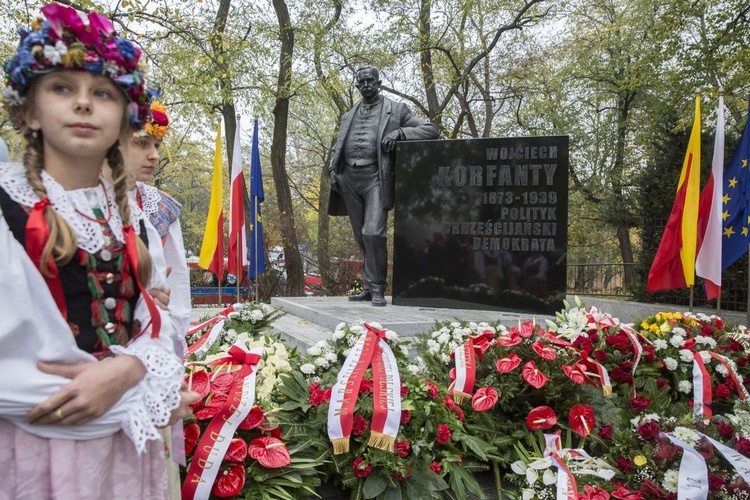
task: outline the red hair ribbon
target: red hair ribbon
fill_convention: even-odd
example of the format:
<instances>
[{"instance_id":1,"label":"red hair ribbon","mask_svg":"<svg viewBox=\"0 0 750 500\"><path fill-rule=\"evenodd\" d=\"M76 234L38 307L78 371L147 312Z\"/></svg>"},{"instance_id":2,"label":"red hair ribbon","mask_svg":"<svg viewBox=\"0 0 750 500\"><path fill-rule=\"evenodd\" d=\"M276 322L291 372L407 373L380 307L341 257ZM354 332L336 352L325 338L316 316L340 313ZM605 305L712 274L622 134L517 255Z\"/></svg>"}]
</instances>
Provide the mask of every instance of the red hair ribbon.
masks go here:
<instances>
[{"instance_id":1,"label":"red hair ribbon","mask_svg":"<svg viewBox=\"0 0 750 500\"><path fill-rule=\"evenodd\" d=\"M47 273L42 272L42 264L41 259L42 253L45 243L50 237L50 230L45 217L45 212L46 208L52 205L50 198L43 198L33 206L28 218L25 229L25 245L27 253L35 266L40 272L45 280L54 299L63 317L67 320L67 307L61 283L57 266L52 255L49 256L46 263Z\"/></svg>"},{"instance_id":2,"label":"red hair ribbon","mask_svg":"<svg viewBox=\"0 0 750 500\"><path fill-rule=\"evenodd\" d=\"M158 338L160 333L161 325L161 317L157 308L153 300L138 277L138 270L139 262L138 262L136 234L132 225L128 224L123 227L123 233L125 240L125 250L131 265L131 269L133 274L133 278L138 287L139 291L145 302L151 316L151 323L152 329L151 338Z\"/></svg>"}]
</instances>

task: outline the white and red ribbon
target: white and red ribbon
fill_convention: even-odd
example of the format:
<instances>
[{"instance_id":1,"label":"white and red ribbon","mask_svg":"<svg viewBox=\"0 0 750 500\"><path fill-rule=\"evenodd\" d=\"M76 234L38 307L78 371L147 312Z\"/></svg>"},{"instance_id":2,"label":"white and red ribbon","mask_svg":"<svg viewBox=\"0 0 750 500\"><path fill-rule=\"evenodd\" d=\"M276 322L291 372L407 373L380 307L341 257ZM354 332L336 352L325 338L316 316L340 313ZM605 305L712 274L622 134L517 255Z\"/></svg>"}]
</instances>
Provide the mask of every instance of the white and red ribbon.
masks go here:
<instances>
[{"instance_id":1,"label":"white and red ribbon","mask_svg":"<svg viewBox=\"0 0 750 500\"><path fill-rule=\"evenodd\" d=\"M750 459L729 447L697 431L694 431L699 435L708 440L715 448L719 450L726 460L730 463L745 482L750 483Z\"/></svg>"},{"instance_id":2,"label":"white and red ribbon","mask_svg":"<svg viewBox=\"0 0 750 500\"><path fill-rule=\"evenodd\" d=\"M712 415L711 405L713 397L710 374L709 375L702 358L700 352L692 351L694 360L693 367L693 387L694 395L693 416L696 421L703 419L710 419Z\"/></svg>"},{"instance_id":3,"label":"white and red ribbon","mask_svg":"<svg viewBox=\"0 0 750 500\"><path fill-rule=\"evenodd\" d=\"M632 364L631 373L633 380L632 396L634 399L637 395L637 391L635 381L635 373L642 356L643 348L641 344L638 340L637 334L633 328L627 325L621 326L621 331L627 336L634 350L635 358Z\"/></svg>"},{"instance_id":4,"label":"white and red ribbon","mask_svg":"<svg viewBox=\"0 0 750 500\"><path fill-rule=\"evenodd\" d=\"M223 310L216 316L193 327L187 332L186 336L191 336L205 329L209 329L196 342L189 346L186 355L197 354L207 351L216 340L223 329L224 323L230 313L240 311L244 306L238 303L230 306Z\"/></svg>"},{"instance_id":5,"label":"white and red ribbon","mask_svg":"<svg viewBox=\"0 0 750 500\"><path fill-rule=\"evenodd\" d=\"M669 439L675 445L683 449L683 452L678 475L678 500L699 500L708 498L709 489L708 480L708 472L705 460L701 454L697 452L694 448L681 440L667 433L660 433L660 437Z\"/></svg>"},{"instance_id":6,"label":"white and red ribbon","mask_svg":"<svg viewBox=\"0 0 750 500\"><path fill-rule=\"evenodd\" d=\"M240 423L246 418L253 406L255 397L256 374L254 370L265 348L260 347L247 351L236 343L229 351L229 355L219 360L220 364L242 365L240 371L229 392L225 406L210 422L197 445L183 484L182 493L182 500L201 500L208 499L215 480L232 439Z\"/></svg>"},{"instance_id":7,"label":"white and red ribbon","mask_svg":"<svg viewBox=\"0 0 750 500\"><path fill-rule=\"evenodd\" d=\"M368 367L372 364L373 387L373 414L370 438L367 445L393 452L394 446L400 423L401 411L400 377L395 357L385 339L385 331L375 329L366 324L367 332L358 341L352 349L338 374L336 383L332 389L328 415L328 434L334 449L334 455L349 452L349 443L353 422L354 411L362 379Z\"/></svg>"},{"instance_id":8,"label":"white and red ribbon","mask_svg":"<svg viewBox=\"0 0 750 500\"><path fill-rule=\"evenodd\" d=\"M484 351L488 348L494 337L491 331L486 331L484 333L471 337L463 344L455 348L453 355L455 366L455 379L451 387L449 392L458 403L460 403L471 398L473 393L476 376L476 370L477 360L481 361Z\"/></svg>"},{"instance_id":9,"label":"white and red ribbon","mask_svg":"<svg viewBox=\"0 0 750 500\"><path fill-rule=\"evenodd\" d=\"M734 383L740 399L743 400L750 400L750 395L742 381L742 377L737 372L733 362L728 358L722 355L709 351L709 355L715 359L724 366L727 370Z\"/></svg>"}]
</instances>

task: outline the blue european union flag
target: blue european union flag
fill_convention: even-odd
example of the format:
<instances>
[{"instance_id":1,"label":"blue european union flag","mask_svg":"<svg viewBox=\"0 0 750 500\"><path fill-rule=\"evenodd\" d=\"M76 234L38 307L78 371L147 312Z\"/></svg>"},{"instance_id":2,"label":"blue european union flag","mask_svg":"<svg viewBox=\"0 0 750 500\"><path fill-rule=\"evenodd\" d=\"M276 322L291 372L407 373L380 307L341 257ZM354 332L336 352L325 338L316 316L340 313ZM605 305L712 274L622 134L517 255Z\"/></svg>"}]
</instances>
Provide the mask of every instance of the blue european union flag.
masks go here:
<instances>
[{"instance_id":1,"label":"blue european union flag","mask_svg":"<svg viewBox=\"0 0 750 500\"><path fill-rule=\"evenodd\" d=\"M747 252L750 241L749 231L750 227L750 180L748 160L750 156L750 124L747 120L740 141L724 173L722 224L723 228L722 237L722 271L724 271Z\"/></svg>"},{"instance_id":2,"label":"blue european union flag","mask_svg":"<svg viewBox=\"0 0 750 500\"><path fill-rule=\"evenodd\" d=\"M254 123L254 127L251 156L250 175L250 181L249 218L248 257L249 269L248 278L252 279L266 272L264 241L263 240L263 229L260 204L264 201L264 189L262 180L259 148L258 129L258 120L256 119Z\"/></svg>"}]
</instances>

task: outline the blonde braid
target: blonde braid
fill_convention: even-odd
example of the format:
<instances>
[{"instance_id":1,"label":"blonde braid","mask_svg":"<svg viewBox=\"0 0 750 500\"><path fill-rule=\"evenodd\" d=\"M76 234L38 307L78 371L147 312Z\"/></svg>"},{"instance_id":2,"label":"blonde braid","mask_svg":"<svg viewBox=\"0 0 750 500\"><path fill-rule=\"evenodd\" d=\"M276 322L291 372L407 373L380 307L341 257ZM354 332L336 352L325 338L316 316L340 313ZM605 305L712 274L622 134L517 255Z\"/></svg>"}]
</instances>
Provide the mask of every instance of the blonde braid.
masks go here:
<instances>
[{"instance_id":1,"label":"blonde braid","mask_svg":"<svg viewBox=\"0 0 750 500\"><path fill-rule=\"evenodd\" d=\"M78 243L76 233L51 204L45 211L44 216L50 232L49 237L44 245L41 256L41 271L43 275L50 276L47 261L51 255L58 266L66 264L71 261L77 250ZM41 200L48 197L46 188L43 183L41 173L44 167L44 151L43 140L41 131L33 131L27 128L24 133L26 144L23 159L23 163L26 169L26 175L29 183Z\"/></svg>"},{"instance_id":2,"label":"blonde braid","mask_svg":"<svg viewBox=\"0 0 750 500\"><path fill-rule=\"evenodd\" d=\"M116 202L122 220L123 226L130 224L131 213L129 203L126 175L126 171L123 158L118 141L108 150L106 155L107 161L111 169ZM151 278L153 263L147 247L140 238L136 238L137 245L138 265L137 275L140 282L145 286L149 285Z\"/></svg>"}]
</instances>

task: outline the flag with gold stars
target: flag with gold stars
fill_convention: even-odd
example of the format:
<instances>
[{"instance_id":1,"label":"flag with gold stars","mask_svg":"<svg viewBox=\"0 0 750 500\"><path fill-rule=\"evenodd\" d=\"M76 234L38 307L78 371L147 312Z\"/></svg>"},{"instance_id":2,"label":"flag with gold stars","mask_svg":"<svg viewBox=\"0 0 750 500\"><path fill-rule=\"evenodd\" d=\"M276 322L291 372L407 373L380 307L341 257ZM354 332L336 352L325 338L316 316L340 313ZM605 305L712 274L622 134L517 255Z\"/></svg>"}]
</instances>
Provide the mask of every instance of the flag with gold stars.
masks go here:
<instances>
[{"instance_id":1,"label":"flag with gold stars","mask_svg":"<svg viewBox=\"0 0 750 500\"><path fill-rule=\"evenodd\" d=\"M724 173L722 225L722 270L726 270L730 266L748 251L750 220L750 209L749 205L750 191L750 179L748 161L750 157L750 127L747 120L740 141Z\"/></svg>"},{"instance_id":2,"label":"flag with gold stars","mask_svg":"<svg viewBox=\"0 0 750 500\"><path fill-rule=\"evenodd\" d=\"M252 279L266 272L265 253L264 247L263 226L261 216L261 209L260 205L264 200L264 190L261 172L261 166L259 148L259 141L258 120L254 120L254 127L251 153L250 176L250 207L249 214L250 218L248 243L249 241L249 278Z\"/></svg>"},{"instance_id":3,"label":"flag with gold stars","mask_svg":"<svg viewBox=\"0 0 750 500\"><path fill-rule=\"evenodd\" d=\"M675 201L648 276L647 288L649 292L690 287L694 284L697 237L697 226L700 189L700 122L700 95L696 95L694 121L678 184Z\"/></svg>"}]
</instances>

